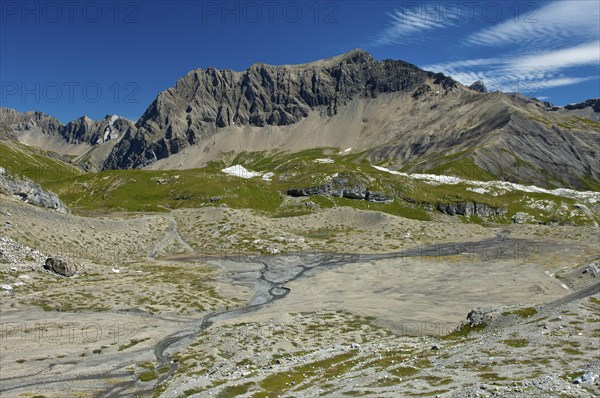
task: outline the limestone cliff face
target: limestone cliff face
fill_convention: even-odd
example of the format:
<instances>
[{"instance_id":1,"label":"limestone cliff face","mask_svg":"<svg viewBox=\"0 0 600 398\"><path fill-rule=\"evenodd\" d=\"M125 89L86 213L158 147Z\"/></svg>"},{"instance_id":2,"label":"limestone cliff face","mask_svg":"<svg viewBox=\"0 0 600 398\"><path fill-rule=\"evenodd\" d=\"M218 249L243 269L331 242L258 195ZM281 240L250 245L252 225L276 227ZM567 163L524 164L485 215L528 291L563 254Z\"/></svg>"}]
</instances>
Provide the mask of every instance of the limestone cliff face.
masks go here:
<instances>
[{"instance_id":1,"label":"limestone cliff face","mask_svg":"<svg viewBox=\"0 0 600 398\"><path fill-rule=\"evenodd\" d=\"M125 138L115 148L105 163L105 168L136 168L169 156L192 144L210 137L220 128L234 125L267 126L282 126L294 124L316 111L332 116L349 101L356 98L373 98L382 93L411 92L424 83L426 79L435 79L449 88L457 84L450 78L424 71L413 65L400 61L387 60L379 62L363 51L356 50L341 56L311 63L291 66L275 66L256 64L243 72L210 68L192 71L178 81L174 87L167 90L159 95L136 124L137 129L131 129Z\"/></svg>"}]
</instances>

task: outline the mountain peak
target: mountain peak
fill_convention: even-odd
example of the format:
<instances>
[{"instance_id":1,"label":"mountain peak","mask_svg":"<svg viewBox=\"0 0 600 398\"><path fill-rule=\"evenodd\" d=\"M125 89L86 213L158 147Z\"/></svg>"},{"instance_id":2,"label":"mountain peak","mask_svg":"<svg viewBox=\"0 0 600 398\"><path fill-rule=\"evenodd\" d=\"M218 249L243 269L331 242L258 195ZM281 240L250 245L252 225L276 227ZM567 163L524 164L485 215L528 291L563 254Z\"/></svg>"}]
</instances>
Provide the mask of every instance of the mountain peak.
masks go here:
<instances>
[{"instance_id":1,"label":"mountain peak","mask_svg":"<svg viewBox=\"0 0 600 398\"><path fill-rule=\"evenodd\" d=\"M334 57L328 58L318 61L313 62L310 64L332 65L346 63L352 63L356 64L372 62L376 60L366 51L361 49L354 49L352 50Z\"/></svg>"}]
</instances>

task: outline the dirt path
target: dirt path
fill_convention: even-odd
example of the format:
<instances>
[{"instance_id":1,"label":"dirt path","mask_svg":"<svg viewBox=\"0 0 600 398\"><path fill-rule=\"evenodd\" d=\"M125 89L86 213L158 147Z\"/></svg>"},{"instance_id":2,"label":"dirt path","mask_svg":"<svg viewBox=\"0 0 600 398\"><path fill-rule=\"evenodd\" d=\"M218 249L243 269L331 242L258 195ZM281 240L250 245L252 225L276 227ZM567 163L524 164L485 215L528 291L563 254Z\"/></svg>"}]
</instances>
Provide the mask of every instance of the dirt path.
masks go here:
<instances>
[{"instance_id":1,"label":"dirt path","mask_svg":"<svg viewBox=\"0 0 600 398\"><path fill-rule=\"evenodd\" d=\"M178 232L178 227L177 223L175 219L172 215L168 215L167 218L170 227L163 238L153 249L148 255L148 260L153 260L170 244L174 242L178 243L186 250L193 255L197 252L182 238Z\"/></svg>"}]
</instances>

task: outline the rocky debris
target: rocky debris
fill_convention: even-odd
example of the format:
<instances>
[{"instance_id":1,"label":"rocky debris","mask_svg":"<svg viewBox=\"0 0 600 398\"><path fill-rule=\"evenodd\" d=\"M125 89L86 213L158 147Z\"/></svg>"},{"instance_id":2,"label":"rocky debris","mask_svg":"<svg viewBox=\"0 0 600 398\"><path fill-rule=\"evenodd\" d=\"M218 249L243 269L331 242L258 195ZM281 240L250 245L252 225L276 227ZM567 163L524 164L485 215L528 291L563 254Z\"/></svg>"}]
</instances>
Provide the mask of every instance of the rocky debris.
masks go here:
<instances>
[{"instance_id":1,"label":"rocky debris","mask_svg":"<svg viewBox=\"0 0 600 398\"><path fill-rule=\"evenodd\" d=\"M68 213L69 211L65 204L61 201L55 193L42 189L39 185L27 178L18 178L7 173L5 169L0 167L0 193L17 197L23 201L36 206L44 207L55 210L61 213Z\"/></svg>"},{"instance_id":2,"label":"rocky debris","mask_svg":"<svg viewBox=\"0 0 600 398\"><path fill-rule=\"evenodd\" d=\"M471 216L473 215L482 217L486 217L496 215L505 215L508 209L504 208L495 208L485 204L467 201L468 202L459 202L442 204L440 203L436 203L436 209L441 212L448 215L456 215Z\"/></svg>"},{"instance_id":3,"label":"rocky debris","mask_svg":"<svg viewBox=\"0 0 600 398\"><path fill-rule=\"evenodd\" d=\"M595 278L600 276L600 269L598 266L598 260L587 265L585 269L582 271L582 275L583 274L589 275Z\"/></svg>"},{"instance_id":4,"label":"rocky debris","mask_svg":"<svg viewBox=\"0 0 600 398\"><path fill-rule=\"evenodd\" d=\"M0 263L9 264L15 264L38 263L44 260L45 256L38 251L18 243L7 237L0 236ZM10 268L14 268L17 270L14 266Z\"/></svg>"},{"instance_id":5,"label":"rocky debris","mask_svg":"<svg viewBox=\"0 0 600 398\"><path fill-rule=\"evenodd\" d=\"M498 307L487 307L483 308L477 308L472 310L467 314L466 321L471 327L474 327L482 325L488 325L500 317L500 313Z\"/></svg>"},{"instance_id":6,"label":"rocky debris","mask_svg":"<svg viewBox=\"0 0 600 398\"><path fill-rule=\"evenodd\" d=\"M70 262L63 258L59 257L48 257L45 262L44 267L47 270L63 276L70 277L74 275L77 271L76 265Z\"/></svg>"},{"instance_id":7,"label":"rocky debris","mask_svg":"<svg viewBox=\"0 0 600 398\"><path fill-rule=\"evenodd\" d=\"M574 379L573 382L574 384L578 384L593 383L596 379L598 376L592 372L587 372L583 374Z\"/></svg>"},{"instance_id":8,"label":"rocky debris","mask_svg":"<svg viewBox=\"0 0 600 398\"><path fill-rule=\"evenodd\" d=\"M537 219L531 215L527 213L523 212L518 212L514 215L513 215L511 219L513 223L519 224L532 223L536 223Z\"/></svg>"},{"instance_id":9,"label":"rocky debris","mask_svg":"<svg viewBox=\"0 0 600 398\"><path fill-rule=\"evenodd\" d=\"M483 81L477 81L472 84L468 87L471 89L478 92L485 93L488 91L486 86Z\"/></svg>"}]
</instances>

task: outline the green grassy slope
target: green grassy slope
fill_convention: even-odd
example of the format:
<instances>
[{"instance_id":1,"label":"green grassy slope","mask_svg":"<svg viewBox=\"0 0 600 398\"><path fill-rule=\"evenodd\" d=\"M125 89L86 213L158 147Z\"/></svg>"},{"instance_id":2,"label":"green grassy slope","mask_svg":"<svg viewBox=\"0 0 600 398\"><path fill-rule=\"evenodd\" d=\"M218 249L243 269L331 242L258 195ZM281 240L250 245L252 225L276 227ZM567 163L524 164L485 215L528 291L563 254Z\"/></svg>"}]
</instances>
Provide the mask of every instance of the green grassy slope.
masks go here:
<instances>
[{"instance_id":1,"label":"green grassy slope","mask_svg":"<svg viewBox=\"0 0 600 398\"><path fill-rule=\"evenodd\" d=\"M530 213L539 222L550 222L584 224L589 222L584 213L576 209L575 200L546 194L513 191L499 192L494 195L473 192L467 184L450 185L444 184L435 185L377 170L366 162L357 160L361 155L344 155L334 148L315 149L292 154L271 152L230 154L202 169L160 171L138 170L113 170L96 173L81 173L65 163L22 148L17 150L0 144L0 165L17 174L26 175L58 194L61 199L74 210L129 211L167 211L171 209L226 205L233 208L247 208L275 217L303 214L316 210L305 204L308 199L321 207L348 206L355 208L374 210L418 220L429 220L437 212L426 210L427 205L470 201L508 209L507 215L489 217L487 221L503 223L511 222L511 217L518 212ZM397 193L394 202L390 204L372 203L362 200L313 196L309 198L293 199L284 194L287 189L321 185L337 173L345 173L367 181L367 189ZM250 170L274 174L270 182L258 177L246 179L225 175L220 169L238 163ZM333 163L317 163L318 158L331 158ZM471 217L467 222L483 222L476 217Z\"/></svg>"}]
</instances>

